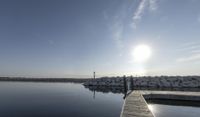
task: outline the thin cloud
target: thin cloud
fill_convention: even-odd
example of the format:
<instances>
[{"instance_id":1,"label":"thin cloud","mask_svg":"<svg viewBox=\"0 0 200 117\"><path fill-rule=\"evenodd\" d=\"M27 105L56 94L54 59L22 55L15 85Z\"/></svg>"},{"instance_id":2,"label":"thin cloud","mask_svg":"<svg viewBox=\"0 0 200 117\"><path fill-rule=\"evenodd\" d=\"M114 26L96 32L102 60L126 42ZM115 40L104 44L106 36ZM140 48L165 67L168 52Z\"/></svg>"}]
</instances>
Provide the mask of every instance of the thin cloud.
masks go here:
<instances>
[{"instance_id":1,"label":"thin cloud","mask_svg":"<svg viewBox=\"0 0 200 117\"><path fill-rule=\"evenodd\" d=\"M195 54L188 57L184 57L180 58L177 59L177 62L187 62L196 61L200 61L200 54Z\"/></svg>"},{"instance_id":2,"label":"thin cloud","mask_svg":"<svg viewBox=\"0 0 200 117\"><path fill-rule=\"evenodd\" d=\"M113 29L115 29L113 32L113 38L117 45L120 49L123 47L122 40L123 29L123 25L120 23L118 23L116 22L113 27Z\"/></svg>"},{"instance_id":3,"label":"thin cloud","mask_svg":"<svg viewBox=\"0 0 200 117\"><path fill-rule=\"evenodd\" d=\"M135 12L134 13L133 18L132 16L133 21L131 25L134 29L137 27L137 23L140 22L141 18L142 20L143 14L144 14L146 9L148 8L148 10L153 11L154 11L158 8L157 4L157 0L141 0L141 1L138 6Z\"/></svg>"},{"instance_id":4,"label":"thin cloud","mask_svg":"<svg viewBox=\"0 0 200 117\"><path fill-rule=\"evenodd\" d=\"M184 47L196 45L196 44L200 42L186 42L188 43L184 43L180 46Z\"/></svg>"},{"instance_id":5,"label":"thin cloud","mask_svg":"<svg viewBox=\"0 0 200 117\"><path fill-rule=\"evenodd\" d=\"M147 0L142 0L139 5L134 14L132 18L133 19L132 26L134 28L136 28L137 22L139 22L141 19L143 15L145 9L146 3L147 5Z\"/></svg>"},{"instance_id":6,"label":"thin cloud","mask_svg":"<svg viewBox=\"0 0 200 117\"><path fill-rule=\"evenodd\" d=\"M200 50L200 42L188 42L186 43L185 43L181 45L180 46L177 50L177 51L181 51L188 52L196 51Z\"/></svg>"},{"instance_id":7,"label":"thin cloud","mask_svg":"<svg viewBox=\"0 0 200 117\"><path fill-rule=\"evenodd\" d=\"M135 13L134 12L133 20L136 20L141 19L142 16L146 5L147 4L147 0L142 0L139 5Z\"/></svg>"},{"instance_id":8,"label":"thin cloud","mask_svg":"<svg viewBox=\"0 0 200 117\"><path fill-rule=\"evenodd\" d=\"M132 7L133 8L135 1L134 1L130 4L124 3L119 9L119 11L115 14L113 18L114 18L113 22L110 26L111 32L112 30L112 35L113 39L120 50L122 49L124 45L123 44L123 36L126 19L129 15L131 12L131 15L133 11ZM145 10L151 11L155 11L158 7L157 6L157 0L141 0L132 17L131 27L136 28L137 23L139 23L142 18L144 13L145 13ZM108 16L108 12L104 11L103 14L104 19L107 19L109 15ZM131 9L130 11L128 10Z\"/></svg>"},{"instance_id":9,"label":"thin cloud","mask_svg":"<svg viewBox=\"0 0 200 117\"><path fill-rule=\"evenodd\" d=\"M196 50L200 50L200 45L193 45L195 46L190 46L182 48L179 48L178 51L190 51L188 52Z\"/></svg>"},{"instance_id":10,"label":"thin cloud","mask_svg":"<svg viewBox=\"0 0 200 117\"><path fill-rule=\"evenodd\" d=\"M181 57L176 60L178 62L189 62L196 61L200 61L200 43L198 42L190 42L182 44L178 50L179 51L180 51L184 52L185 56L186 57Z\"/></svg>"},{"instance_id":11,"label":"thin cloud","mask_svg":"<svg viewBox=\"0 0 200 117\"><path fill-rule=\"evenodd\" d=\"M198 50L192 50L191 53L200 53L200 49Z\"/></svg>"},{"instance_id":12,"label":"thin cloud","mask_svg":"<svg viewBox=\"0 0 200 117\"><path fill-rule=\"evenodd\" d=\"M128 13L127 14L128 6L126 3L122 5L119 10L113 17L113 22L110 26L111 32L112 30L112 35L113 39L115 42L120 51L122 51L120 50L124 47L123 42L123 36L125 21L126 18ZM121 52L120 53L121 55Z\"/></svg>"},{"instance_id":13,"label":"thin cloud","mask_svg":"<svg viewBox=\"0 0 200 117\"><path fill-rule=\"evenodd\" d=\"M156 10L157 10L158 6L157 4L157 0L149 0L149 9L153 11Z\"/></svg>"}]
</instances>

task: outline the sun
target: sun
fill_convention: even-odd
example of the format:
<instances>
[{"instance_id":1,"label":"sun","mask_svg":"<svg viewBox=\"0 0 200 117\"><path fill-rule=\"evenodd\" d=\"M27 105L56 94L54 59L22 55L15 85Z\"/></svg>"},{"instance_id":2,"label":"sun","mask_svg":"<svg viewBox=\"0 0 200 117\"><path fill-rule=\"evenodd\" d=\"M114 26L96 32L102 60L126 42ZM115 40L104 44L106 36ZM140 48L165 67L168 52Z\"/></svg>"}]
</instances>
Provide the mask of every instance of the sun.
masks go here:
<instances>
[{"instance_id":1,"label":"sun","mask_svg":"<svg viewBox=\"0 0 200 117\"><path fill-rule=\"evenodd\" d=\"M137 62L145 62L150 58L151 54L151 49L148 45L142 44L137 46L136 46L133 51L132 54L134 58L134 61Z\"/></svg>"}]
</instances>

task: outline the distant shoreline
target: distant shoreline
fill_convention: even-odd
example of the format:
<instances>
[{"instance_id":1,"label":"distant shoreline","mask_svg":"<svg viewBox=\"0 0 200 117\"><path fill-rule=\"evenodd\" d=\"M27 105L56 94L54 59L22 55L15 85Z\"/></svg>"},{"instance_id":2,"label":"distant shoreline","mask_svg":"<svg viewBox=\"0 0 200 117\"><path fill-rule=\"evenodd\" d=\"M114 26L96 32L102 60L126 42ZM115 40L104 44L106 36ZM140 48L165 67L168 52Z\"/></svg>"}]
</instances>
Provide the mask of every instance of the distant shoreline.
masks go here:
<instances>
[{"instance_id":1,"label":"distant shoreline","mask_svg":"<svg viewBox=\"0 0 200 117\"><path fill-rule=\"evenodd\" d=\"M79 83L83 83L91 79L92 78L35 78L21 77L0 77L0 81L15 81L30 82L68 82Z\"/></svg>"}]
</instances>

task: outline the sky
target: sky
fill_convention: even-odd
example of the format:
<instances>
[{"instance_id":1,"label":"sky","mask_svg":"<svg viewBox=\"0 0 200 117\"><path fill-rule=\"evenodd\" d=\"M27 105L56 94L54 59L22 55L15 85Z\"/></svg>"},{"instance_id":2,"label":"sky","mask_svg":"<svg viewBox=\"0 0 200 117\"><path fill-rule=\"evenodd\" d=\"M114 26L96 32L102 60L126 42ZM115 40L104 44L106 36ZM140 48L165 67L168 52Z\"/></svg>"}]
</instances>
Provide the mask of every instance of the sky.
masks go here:
<instances>
[{"instance_id":1,"label":"sky","mask_svg":"<svg viewBox=\"0 0 200 117\"><path fill-rule=\"evenodd\" d=\"M86 78L91 77L94 70L96 73L97 77L105 76L138 75L200 75L199 69L200 69L200 0L0 0L0 76L44 77L61 77ZM133 54L135 48L139 45L145 45L149 47L152 55L144 62L135 62Z\"/></svg>"}]
</instances>

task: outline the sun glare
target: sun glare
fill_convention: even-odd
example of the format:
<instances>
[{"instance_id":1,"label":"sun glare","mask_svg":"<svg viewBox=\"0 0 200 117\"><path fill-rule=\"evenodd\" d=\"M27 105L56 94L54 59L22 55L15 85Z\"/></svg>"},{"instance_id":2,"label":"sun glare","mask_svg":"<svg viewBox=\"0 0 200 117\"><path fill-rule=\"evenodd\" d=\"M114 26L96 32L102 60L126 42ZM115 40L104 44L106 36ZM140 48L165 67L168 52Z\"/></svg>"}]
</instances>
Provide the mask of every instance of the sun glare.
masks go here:
<instances>
[{"instance_id":1,"label":"sun glare","mask_svg":"<svg viewBox=\"0 0 200 117\"><path fill-rule=\"evenodd\" d=\"M149 46L145 45L139 45L135 47L132 54L133 54L134 60L136 62L144 62L148 60L150 58L151 54L151 50Z\"/></svg>"}]
</instances>

